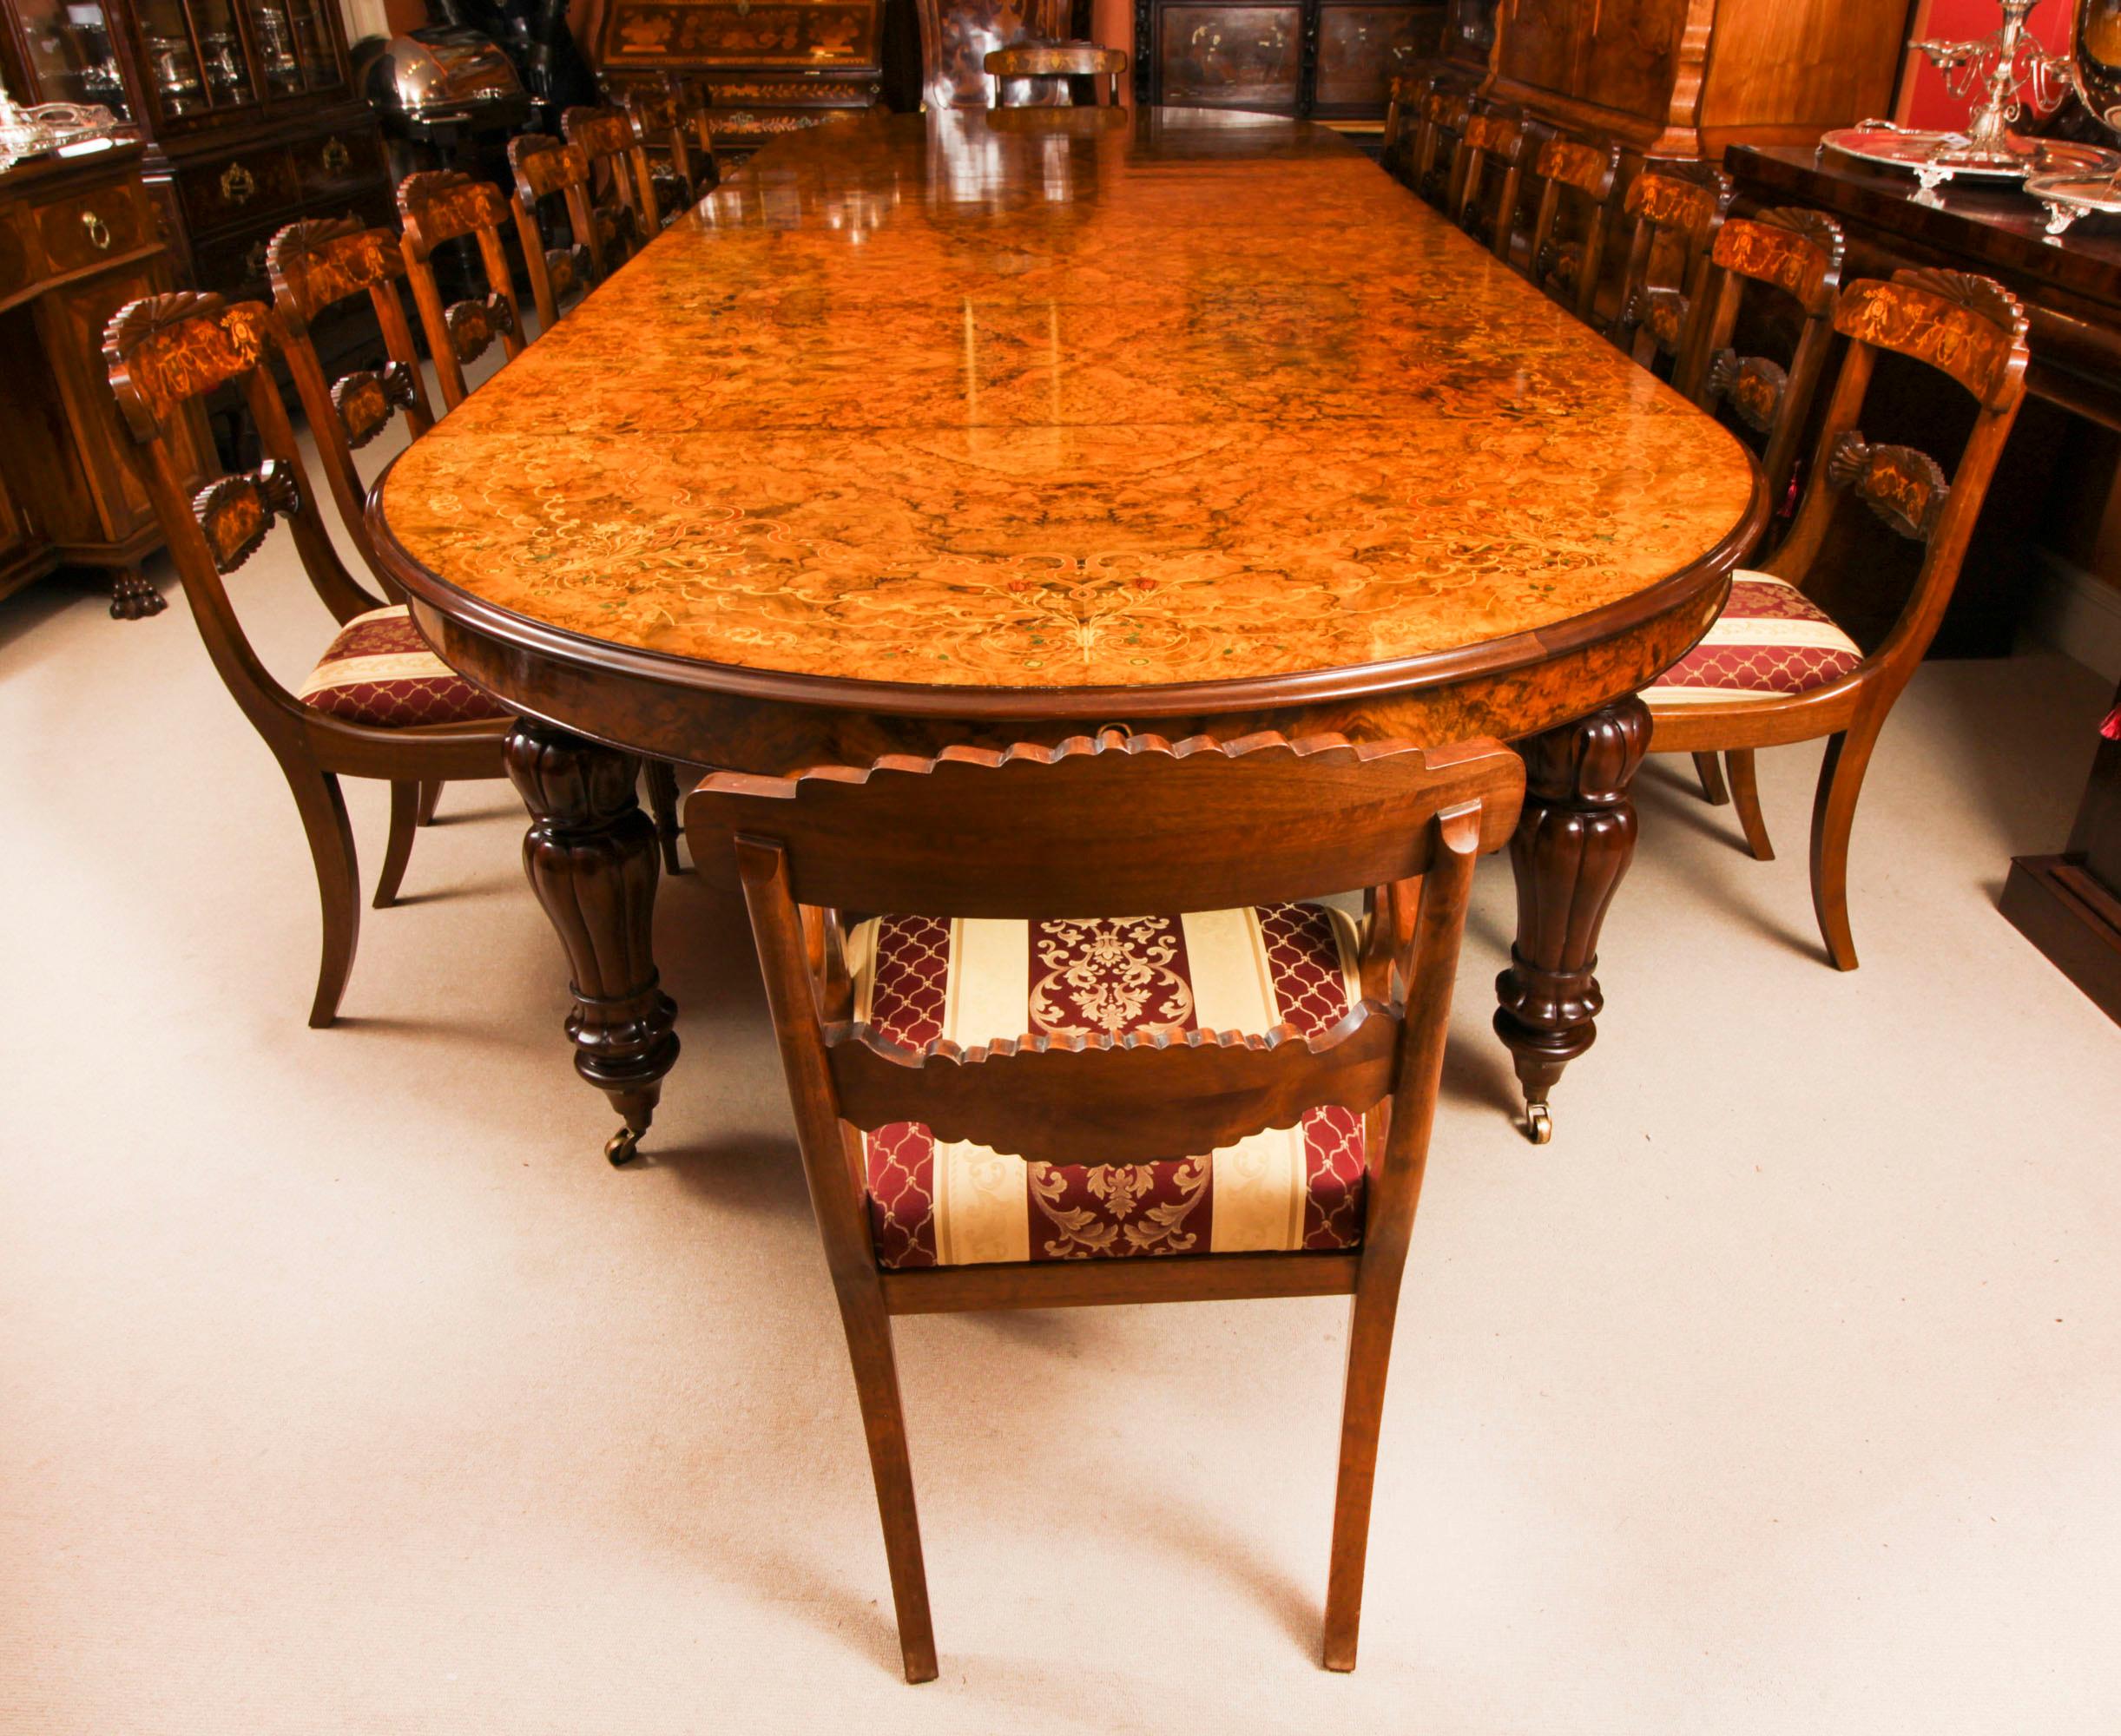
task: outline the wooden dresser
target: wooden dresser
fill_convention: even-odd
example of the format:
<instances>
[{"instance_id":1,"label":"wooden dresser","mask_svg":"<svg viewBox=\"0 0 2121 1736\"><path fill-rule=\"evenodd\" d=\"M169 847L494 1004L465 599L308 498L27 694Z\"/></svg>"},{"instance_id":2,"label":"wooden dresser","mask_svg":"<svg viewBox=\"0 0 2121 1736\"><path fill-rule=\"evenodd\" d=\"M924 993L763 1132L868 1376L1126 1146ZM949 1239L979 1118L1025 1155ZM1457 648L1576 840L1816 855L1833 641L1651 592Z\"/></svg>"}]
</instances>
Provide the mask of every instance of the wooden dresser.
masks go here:
<instances>
[{"instance_id":1,"label":"wooden dresser","mask_svg":"<svg viewBox=\"0 0 2121 1736\"><path fill-rule=\"evenodd\" d=\"M140 576L140 564L162 543L150 504L128 459L130 447L103 375L100 348L104 325L117 308L135 298L177 287L172 257L163 244L156 206L142 178L142 148L133 141L74 157L33 159L0 174L0 595L63 565L106 569L113 575L112 615L127 619L160 610L164 602ZM206 450L204 424L195 418L182 439L194 457Z\"/></svg>"}]
</instances>

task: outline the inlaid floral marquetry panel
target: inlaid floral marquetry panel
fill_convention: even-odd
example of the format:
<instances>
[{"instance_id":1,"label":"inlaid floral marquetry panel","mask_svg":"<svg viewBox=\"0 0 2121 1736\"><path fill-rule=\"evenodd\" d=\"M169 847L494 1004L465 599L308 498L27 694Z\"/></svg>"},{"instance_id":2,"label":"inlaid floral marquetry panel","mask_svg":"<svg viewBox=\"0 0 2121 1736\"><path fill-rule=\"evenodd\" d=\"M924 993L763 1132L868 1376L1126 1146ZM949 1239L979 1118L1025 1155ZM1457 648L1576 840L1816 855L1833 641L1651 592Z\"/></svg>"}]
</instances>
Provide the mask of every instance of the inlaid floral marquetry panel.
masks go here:
<instances>
[{"instance_id":1,"label":"inlaid floral marquetry panel","mask_svg":"<svg viewBox=\"0 0 2121 1736\"><path fill-rule=\"evenodd\" d=\"M1252 116L1155 110L1106 130L958 113L834 123L774 148L665 234L399 461L380 499L390 533L431 573L515 613L598 639L751 669L985 687L1123 685L1263 675L1369 663L1534 630L1626 599L1702 560L1748 513L1753 473L1737 443L1327 132Z\"/></svg>"}]
</instances>

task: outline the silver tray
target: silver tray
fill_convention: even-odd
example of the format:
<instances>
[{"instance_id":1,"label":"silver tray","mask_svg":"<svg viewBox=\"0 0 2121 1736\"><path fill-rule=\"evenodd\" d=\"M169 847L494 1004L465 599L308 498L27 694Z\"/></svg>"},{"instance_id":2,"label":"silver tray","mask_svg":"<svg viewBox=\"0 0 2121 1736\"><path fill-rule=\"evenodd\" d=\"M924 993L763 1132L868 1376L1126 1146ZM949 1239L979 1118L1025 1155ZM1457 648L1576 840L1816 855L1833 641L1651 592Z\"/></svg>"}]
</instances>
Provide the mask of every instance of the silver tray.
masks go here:
<instances>
[{"instance_id":1,"label":"silver tray","mask_svg":"<svg viewBox=\"0 0 2121 1736\"><path fill-rule=\"evenodd\" d=\"M2058 245L2060 236L2079 217L2094 214L2121 214L2121 185L2113 175L2063 172L2030 175L2024 185L2026 194L2038 201L2047 209L2045 240Z\"/></svg>"},{"instance_id":2,"label":"silver tray","mask_svg":"<svg viewBox=\"0 0 2121 1736\"><path fill-rule=\"evenodd\" d=\"M1941 204L1936 188L1956 180L2012 184L2032 175L2066 175L2086 179L2110 177L2121 170L2121 153L2068 141L2011 138L2012 161L2005 161L1973 150L1964 134L1904 128L1887 122L1871 122L1825 133L1820 148L1914 174L1920 185L1915 198L1925 204Z\"/></svg>"}]
</instances>

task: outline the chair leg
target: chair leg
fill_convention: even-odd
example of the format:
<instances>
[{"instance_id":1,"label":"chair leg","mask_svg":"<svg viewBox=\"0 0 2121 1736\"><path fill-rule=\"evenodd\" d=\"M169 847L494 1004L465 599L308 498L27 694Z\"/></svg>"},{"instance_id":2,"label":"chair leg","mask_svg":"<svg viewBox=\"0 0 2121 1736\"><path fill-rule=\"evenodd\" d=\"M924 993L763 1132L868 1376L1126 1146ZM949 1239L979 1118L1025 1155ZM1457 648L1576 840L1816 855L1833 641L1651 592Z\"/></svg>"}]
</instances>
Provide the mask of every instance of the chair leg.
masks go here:
<instances>
[{"instance_id":1,"label":"chair leg","mask_svg":"<svg viewBox=\"0 0 2121 1736\"><path fill-rule=\"evenodd\" d=\"M675 768L668 762L651 759L645 761L648 791L665 871L674 876L682 872L678 852L678 840L681 831L678 815L678 785Z\"/></svg>"},{"instance_id":2,"label":"chair leg","mask_svg":"<svg viewBox=\"0 0 2121 1736\"><path fill-rule=\"evenodd\" d=\"M445 780L438 779L422 780L419 788L419 797L417 823L422 828L433 823Z\"/></svg>"},{"instance_id":3,"label":"chair leg","mask_svg":"<svg viewBox=\"0 0 2121 1736\"><path fill-rule=\"evenodd\" d=\"M1775 853L1760 804L1755 773L1755 749L1731 749L1726 753L1731 795L1749 845L1755 858L1762 862L1775 860Z\"/></svg>"},{"instance_id":4,"label":"chair leg","mask_svg":"<svg viewBox=\"0 0 2121 1736\"><path fill-rule=\"evenodd\" d=\"M1728 804L1731 799L1720 768L1717 753L1712 752L1696 752L1691 757L1702 786L1704 799L1711 805L1721 806Z\"/></svg>"},{"instance_id":5,"label":"chair leg","mask_svg":"<svg viewBox=\"0 0 2121 1736\"><path fill-rule=\"evenodd\" d=\"M1360 1288L1351 1311L1348 1356L1324 1628L1323 1662L1326 1669L1346 1673L1355 1667L1376 1459L1397 1302L1398 1272L1394 1269L1389 1282Z\"/></svg>"},{"instance_id":6,"label":"chair leg","mask_svg":"<svg viewBox=\"0 0 2121 1736\"><path fill-rule=\"evenodd\" d=\"M373 898L373 908L385 909L395 904L412 852L425 786L415 781L392 781L390 821L385 856Z\"/></svg>"},{"instance_id":7,"label":"chair leg","mask_svg":"<svg viewBox=\"0 0 2121 1736\"><path fill-rule=\"evenodd\" d=\"M872 1285L864 1295L841 1290L840 1300L864 1422L892 1584L906 1680L912 1684L935 1679L938 1668L910 1463L889 1321L879 1288Z\"/></svg>"},{"instance_id":8,"label":"chair leg","mask_svg":"<svg viewBox=\"0 0 2121 1736\"><path fill-rule=\"evenodd\" d=\"M318 882L322 918L321 956L318 982L308 1023L312 1028L325 1028L333 1023L355 952L359 921L358 865L353 837L337 777L309 765L283 765L307 835Z\"/></svg>"},{"instance_id":9,"label":"chair leg","mask_svg":"<svg viewBox=\"0 0 2121 1736\"><path fill-rule=\"evenodd\" d=\"M1858 964L1848 916L1847 889L1848 855L1856 803L1876 736L1876 725L1859 722L1853 729L1829 738L1822 762L1813 819L1810 869L1815 909L1830 961L1841 970L1853 970Z\"/></svg>"}]
</instances>

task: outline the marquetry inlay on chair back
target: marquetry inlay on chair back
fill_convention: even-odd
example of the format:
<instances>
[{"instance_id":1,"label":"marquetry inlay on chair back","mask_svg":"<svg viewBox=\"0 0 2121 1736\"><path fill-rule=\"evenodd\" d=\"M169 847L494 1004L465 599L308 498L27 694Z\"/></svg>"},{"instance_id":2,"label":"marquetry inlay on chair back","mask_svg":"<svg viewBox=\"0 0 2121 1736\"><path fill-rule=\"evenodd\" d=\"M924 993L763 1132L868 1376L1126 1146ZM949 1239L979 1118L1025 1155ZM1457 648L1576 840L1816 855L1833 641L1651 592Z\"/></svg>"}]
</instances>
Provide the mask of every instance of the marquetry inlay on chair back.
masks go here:
<instances>
[{"instance_id":1,"label":"marquetry inlay on chair back","mask_svg":"<svg viewBox=\"0 0 2121 1736\"><path fill-rule=\"evenodd\" d=\"M1713 242L1733 197L1734 186L1727 173L1706 162L1657 162L1644 168L1628 188L1624 208L1633 227L1614 339L1647 367L1661 354L1672 359L1676 378L1687 366L1698 331L1696 323Z\"/></svg>"},{"instance_id":2,"label":"marquetry inlay on chair back","mask_svg":"<svg viewBox=\"0 0 2121 1736\"><path fill-rule=\"evenodd\" d=\"M590 209L590 164L582 148L543 135L524 135L510 140L506 151L516 185L512 213L543 333L553 328L563 306L570 306L603 277L604 260ZM546 201L556 201L564 207L568 239L563 244L546 245L542 207Z\"/></svg>"},{"instance_id":3,"label":"marquetry inlay on chair back","mask_svg":"<svg viewBox=\"0 0 2121 1736\"><path fill-rule=\"evenodd\" d=\"M1522 761L1493 740L1426 751L1402 743L1356 747L1340 738L1165 740L1112 729L1050 747L950 748L933 760L891 757L863 768L823 767L787 779L715 773L688 799L686 826L703 875L741 886L750 907L784 1056L797 1091L805 1155L827 1235L868 1243L866 1212L841 1159L838 1122L868 1129L904 1121L1037 1162L1104 1166L1197 1156L1330 1103L1358 1114L1393 1094L1420 1125L1392 1132L1423 1139L1473 862L1511 838L1525 787ZM1115 949L1154 953L1179 927L1178 913L1270 906L1359 888L1381 891L1360 970L1361 995L1332 1029L1304 1036L1291 1022L1250 1037L1198 1029L1180 1009L1169 1029L1119 1036L1067 1026L968 1049L941 1037L916 1050L892 1042L857 1016L838 955L838 910L1096 930ZM1388 1161L1373 1167L1373 1187L1394 1186Z\"/></svg>"},{"instance_id":4,"label":"marquetry inlay on chair back","mask_svg":"<svg viewBox=\"0 0 2121 1736\"><path fill-rule=\"evenodd\" d=\"M1921 546L1921 565L1898 617L1864 667L1882 672L1894 692L1910 677L1943 619L1978 515L2024 396L2029 355L2025 311L2011 293L1988 277L1939 269L1900 271L1888 281L1861 279L1843 289L1832 312L1833 329L1849 340L1839 379L1827 411L1797 520L1768 569L1808 590L1836 514L1860 505L1894 533ZM1905 357L1955 382L1975 401L1975 419L1952 475L1930 454L1911 445L1871 442L1860 426L1877 358L1881 352Z\"/></svg>"},{"instance_id":5,"label":"marquetry inlay on chair back","mask_svg":"<svg viewBox=\"0 0 2121 1736\"><path fill-rule=\"evenodd\" d=\"M992 50L985 56L984 69L997 82L997 106L1066 106L1073 102L1070 81L1079 78L1089 80L1093 106L1116 105L1119 77L1128 69L1129 59L1125 52L1084 42L1025 43Z\"/></svg>"},{"instance_id":6,"label":"marquetry inlay on chair back","mask_svg":"<svg viewBox=\"0 0 2121 1736\"><path fill-rule=\"evenodd\" d=\"M1480 102L1473 105L1459 142L1454 216L1460 227L1488 247L1497 258L1508 264L1515 233L1525 161L1531 141L1522 111Z\"/></svg>"},{"instance_id":7,"label":"marquetry inlay on chair back","mask_svg":"<svg viewBox=\"0 0 2121 1736\"><path fill-rule=\"evenodd\" d=\"M1596 297L1604 260L1621 151L1617 143L1596 141L1564 134L1545 140L1538 150L1531 171L1541 186L1530 253L1530 271L1533 280L1588 324L1597 325Z\"/></svg>"},{"instance_id":8,"label":"marquetry inlay on chair back","mask_svg":"<svg viewBox=\"0 0 2121 1736\"><path fill-rule=\"evenodd\" d=\"M652 175L645 150L632 118L619 108L578 106L564 110L561 123L565 141L585 153L594 175L604 179L607 189L593 201L593 213L607 269L615 270L650 240L659 229Z\"/></svg>"},{"instance_id":9,"label":"marquetry inlay on chair back","mask_svg":"<svg viewBox=\"0 0 2121 1736\"><path fill-rule=\"evenodd\" d=\"M511 360L526 347L518 303L502 235L502 226L509 220L508 202L497 187L458 170L416 172L401 181L396 193L404 225L403 253L447 410L453 409L468 395L463 367L484 353L498 337ZM450 243L466 240L475 245L484 274L487 292L445 306L433 264L434 253Z\"/></svg>"},{"instance_id":10,"label":"marquetry inlay on chair back","mask_svg":"<svg viewBox=\"0 0 2121 1736\"><path fill-rule=\"evenodd\" d=\"M221 581L254 555L280 518L288 521L304 569L320 598L341 622L381 606L345 571L318 508L270 365L273 351L285 349L273 311L258 301L227 304L219 295L184 292L147 297L120 308L105 328L102 347L109 383L128 431L141 449L143 477L208 653L238 701L256 721L260 709L300 707L255 658ZM191 495L184 485L185 464L174 440L185 407L228 385L240 388L257 429L263 456L257 468L219 477Z\"/></svg>"},{"instance_id":11,"label":"marquetry inlay on chair back","mask_svg":"<svg viewBox=\"0 0 2121 1736\"><path fill-rule=\"evenodd\" d=\"M714 149L708 106L690 94L679 74L667 72L661 85L629 86L622 95L622 103L643 143L659 146L668 153L668 164L650 159L649 165L659 222L667 225L721 181L720 166Z\"/></svg>"},{"instance_id":12,"label":"marquetry inlay on chair back","mask_svg":"<svg viewBox=\"0 0 2121 1736\"><path fill-rule=\"evenodd\" d=\"M1765 443L1762 464L1771 497L1779 504L1788 488L1813 395L1827 362L1845 244L1840 226L1824 214L1806 208L1774 208L1750 218L1725 220L1713 244L1701 340L1676 387L1707 410L1721 405ZM1750 285L1761 292L1760 299L1785 297L1801 321L1799 334L1785 361L1762 354L1742 354L1732 345Z\"/></svg>"}]
</instances>

